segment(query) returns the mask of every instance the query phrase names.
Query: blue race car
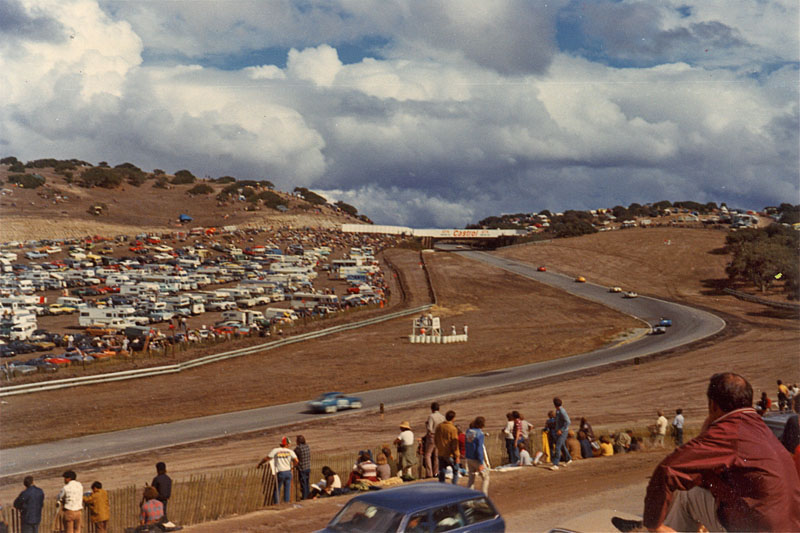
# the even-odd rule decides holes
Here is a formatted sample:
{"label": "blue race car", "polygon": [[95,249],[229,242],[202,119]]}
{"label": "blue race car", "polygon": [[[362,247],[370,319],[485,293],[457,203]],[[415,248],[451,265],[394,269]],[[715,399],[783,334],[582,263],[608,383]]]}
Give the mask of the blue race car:
{"label": "blue race car", "polygon": [[658,322],[657,326],[666,327],[671,327],[672,325],[672,320],[667,318],[660,318],[662,319]]}
{"label": "blue race car", "polygon": [[347,396],[340,392],[326,392],[319,397],[308,404],[309,408],[314,412],[334,413],[341,409],[357,409],[362,407],[362,399],[357,397]]}

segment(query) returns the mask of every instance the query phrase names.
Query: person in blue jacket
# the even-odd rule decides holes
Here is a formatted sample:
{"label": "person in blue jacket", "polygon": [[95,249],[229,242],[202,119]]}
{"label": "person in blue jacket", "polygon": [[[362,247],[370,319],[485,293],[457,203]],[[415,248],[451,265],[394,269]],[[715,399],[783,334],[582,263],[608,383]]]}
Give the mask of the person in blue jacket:
{"label": "person in blue jacket", "polygon": [[479,415],[471,424],[465,435],[465,454],[467,462],[468,474],[468,480],[467,487],[472,488],[475,482],[476,475],[480,477],[482,481],[481,491],[488,495],[489,479],[489,470],[485,458],[485,436],[482,430],[485,425],[485,418]]}
{"label": "person in blue jacket", "polygon": [[44,499],[44,494],[43,490],[35,486],[33,476],[25,476],[23,483],[26,489],[20,493],[13,504],[14,508],[20,511],[21,519],[21,533],[38,533]]}

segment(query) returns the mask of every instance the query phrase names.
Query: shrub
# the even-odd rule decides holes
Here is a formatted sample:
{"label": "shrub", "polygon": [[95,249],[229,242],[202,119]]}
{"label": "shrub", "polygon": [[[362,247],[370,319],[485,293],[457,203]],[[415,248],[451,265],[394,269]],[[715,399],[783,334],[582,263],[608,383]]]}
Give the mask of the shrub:
{"label": "shrub", "polygon": [[196,185],[186,192],[187,194],[194,195],[206,195],[215,191],[210,185],[203,183]]}
{"label": "shrub", "polygon": [[9,167],[9,171],[12,172],[19,173],[23,173],[25,172],[25,168],[24,164],[18,161],[12,163]]}
{"label": "shrub", "polygon": [[42,186],[45,182],[45,178],[37,174],[13,174],[8,177],[8,183],[14,183],[23,188],[28,189],[34,189]]}
{"label": "shrub", "polygon": [[258,199],[262,200],[265,206],[276,210],[278,206],[284,204],[284,200],[277,194],[271,191],[262,191],[257,195]]}
{"label": "shrub", "polygon": [[304,200],[314,205],[323,205],[327,203],[327,200],[323,197],[303,187],[296,187],[293,192],[299,192]]}
{"label": "shrub", "polygon": [[165,189],[169,188],[168,187],[168,183],[167,179],[163,176],[159,176],[153,186],[154,188]]}
{"label": "shrub", "polygon": [[0,164],[12,165],[13,164],[19,162],[17,158],[13,156],[8,156],[1,159],[0,160]]}
{"label": "shrub", "polygon": [[236,182],[236,178],[231,176],[223,176],[218,178],[214,181],[221,184],[231,183],[235,183]]}
{"label": "shrub", "polygon": [[160,176],[166,173],[165,172],[165,171],[161,169],[155,168],[152,173],[155,176]]}
{"label": "shrub", "polygon": [[190,171],[186,170],[180,170],[175,173],[174,177],[171,182],[174,184],[189,184],[194,183],[196,179],[194,175]]}
{"label": "shrub", "polygon": [[106,166],[107,167],[97,166],[99,167],[88,168],[81,176],[81,185],[88,188],[93,186],[107,188],[112,188],[116,187],[122,183],[122,176]]}
{"label": "shrub", "polygon": [[357,209],[353,206],[342,201],[338,201],[335,205],[340,209],[351,216],[356,217],[358,213]]}

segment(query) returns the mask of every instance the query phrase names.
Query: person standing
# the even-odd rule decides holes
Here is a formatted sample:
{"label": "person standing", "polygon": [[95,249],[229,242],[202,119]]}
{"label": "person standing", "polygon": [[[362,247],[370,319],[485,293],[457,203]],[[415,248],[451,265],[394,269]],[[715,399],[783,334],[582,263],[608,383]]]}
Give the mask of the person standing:
{"label": "person standing", "polygon": [[412,473],[413,466],[417,464],[415,443],[414,436],[409,421],[402,421],[399,427],[401,431],[394,441],[398,451],[398,467],[402,478],[406,481],[414,479]]}
{"label": "person standing", "polygon": [[108,529],[108,522],[110,518],[110,506],[109,497],[107,491],[102,488],[102,483],[98,481],[94,481],[91,486],[92,491],[90,495],[84,496],[83,500],[90,512],[90,520],[95,526],[95,533],[107,533]]}
{"label": "person standing", "polygon": [[458,465],[460,457],[459,450],[459,436],[458,431],[453,422],[457,413],[450,409],[445,415],[445,421],[438,425],[435,434],[435,441],[438,455],[439,465],[438,479],[440,483],[445,483],[446,470],[449,465],[453,472],[452,483],[457,484],[459,473],[459,469]]}
{"label": "person standing", "polygon": [[83,507],[83,488],[82,484],[76,481],[76,475],[74,471],[68,470],[63,473],[64,486],[57,496],[57,499],[63,510],[63,517],[66,533],[80,533]]}
{"label": "person standing", "polygon": [[506,413],[507,421],[503,431],[507,455],[508,455],[508,464],[515,464],[518,460],[514,431],[515,427],[514,416],[512,412]]}
{"label": "person standing", "polygon": [[171,496],[172,480],[167,474],[165,462],[158,462],[156,465],[157,474],[152,480],[151,485],[157,490],[158,494],[157,499],[163,504],[163,511],[165,519],[168,519],[167,511],[168,501]]}
{"label": "person standing", "polygon": [[290,491],[292,476],[292,470],[298,463],[298,459],[294,451],[288,448],[290,441],[288,437],[283,437],[278,447],[272,449],[257,465],[259,468],[268,461],[274,460],[275,468],[277,479],[274,496],[274,503],[278,504],[280,500],[280,492],[282,489],[284,502],[290,502]]}
{"label": "person standing", "polygon": [[298,471],[298,481],[300,486],[301,494],[303,500],[308,499],[309,493],[309,483],[311,464],[311,459],[310,448],[303,435],[297,435],[297,445],[294,450],[298,460],[297,473]]}
{"label": "person standing", "polygon": [[789,395],[790,393],[788,388],[781,380],[777,380],[778,394],[778,407],[780,412],[782,412],[789,409]]}
{"label": "person standing", "polygon": [[34,484],[34,478],[31,476],[26,476],[23,481],[23,485],[27,488],[18,495],[12,506],[20,512],[21,527],[21,533],[38,533],[39,525],[41,522],[41,517],[44,500],[44,492]]}
{"label": "person standing", "polygon": [[570,454],[565,445],[571,421],[565,409],[563,408],[561,399],[557,397],[552,399],[555,409],[555,432],[556,440],[554,448],[552,464],[550,470],[558,470],[562,454],[563,453],[566,460],[564,465],[569,465],[572,461]]}
{"label": "person standing", "polygon": [[467,488],[473,488],[476,476],[481,478],[481,491],[488,496],[489,478],[489,471],[486,465],[485,456],[485,436],[482,430],[485,425],[485,418],[478,415],[470,426],[465,435],[465,455],[468,473],[468,479]]}
{"label": "person standing", "polygon": [[423,452],[423,464],[425,471],[425,477],[429,478],[438,475],[438,457],[434,452],[436,449],[434,437],[436,429],[446,418],[439,411],[440,407],[438,402],[433,402],[430,407],[431,412],[426,421],[426,434],[424,439]]}
{"label": "person standing", "polygon": [[668,422],[661,409],[657,410],[658,417],[655,424],[654,438],[653,445],[658,446],[662,448],[664,447],[664,441],[668,424]]}
{"label": "person standing", "polygon": [[682,409],[678,408],[676,411],[676,415],[673,420],[672,424],[674,435],[674,439],[676,447],[682,446],[683,442],[683,433],[685,420],[682,414]]}

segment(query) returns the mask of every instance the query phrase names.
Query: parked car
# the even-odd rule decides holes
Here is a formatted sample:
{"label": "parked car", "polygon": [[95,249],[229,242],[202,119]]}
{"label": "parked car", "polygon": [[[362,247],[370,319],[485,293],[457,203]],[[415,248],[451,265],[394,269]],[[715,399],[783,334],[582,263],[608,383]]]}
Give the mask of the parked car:
{"label": "parked car", "polygon": [[3,344],[1,345],[0,346],[0,357],[5,358],[14,357],[17,353],[7,345]]}
{"label": "parked car", "polygon": [[357,397],[347,396],[340,392],[326,392],[308,404],[309,408],[314,412],[334,413],[341,409],[356,409],[362,407],[362,399]]}
{"label": "parked car", "polygon": [[388,533],[449,531],[454,532],[505,532],[505,522],[489,498],[484,493],[457,485],[427,482],[367,492],[352,498],[334,517],[322,532],[384,532]]}

